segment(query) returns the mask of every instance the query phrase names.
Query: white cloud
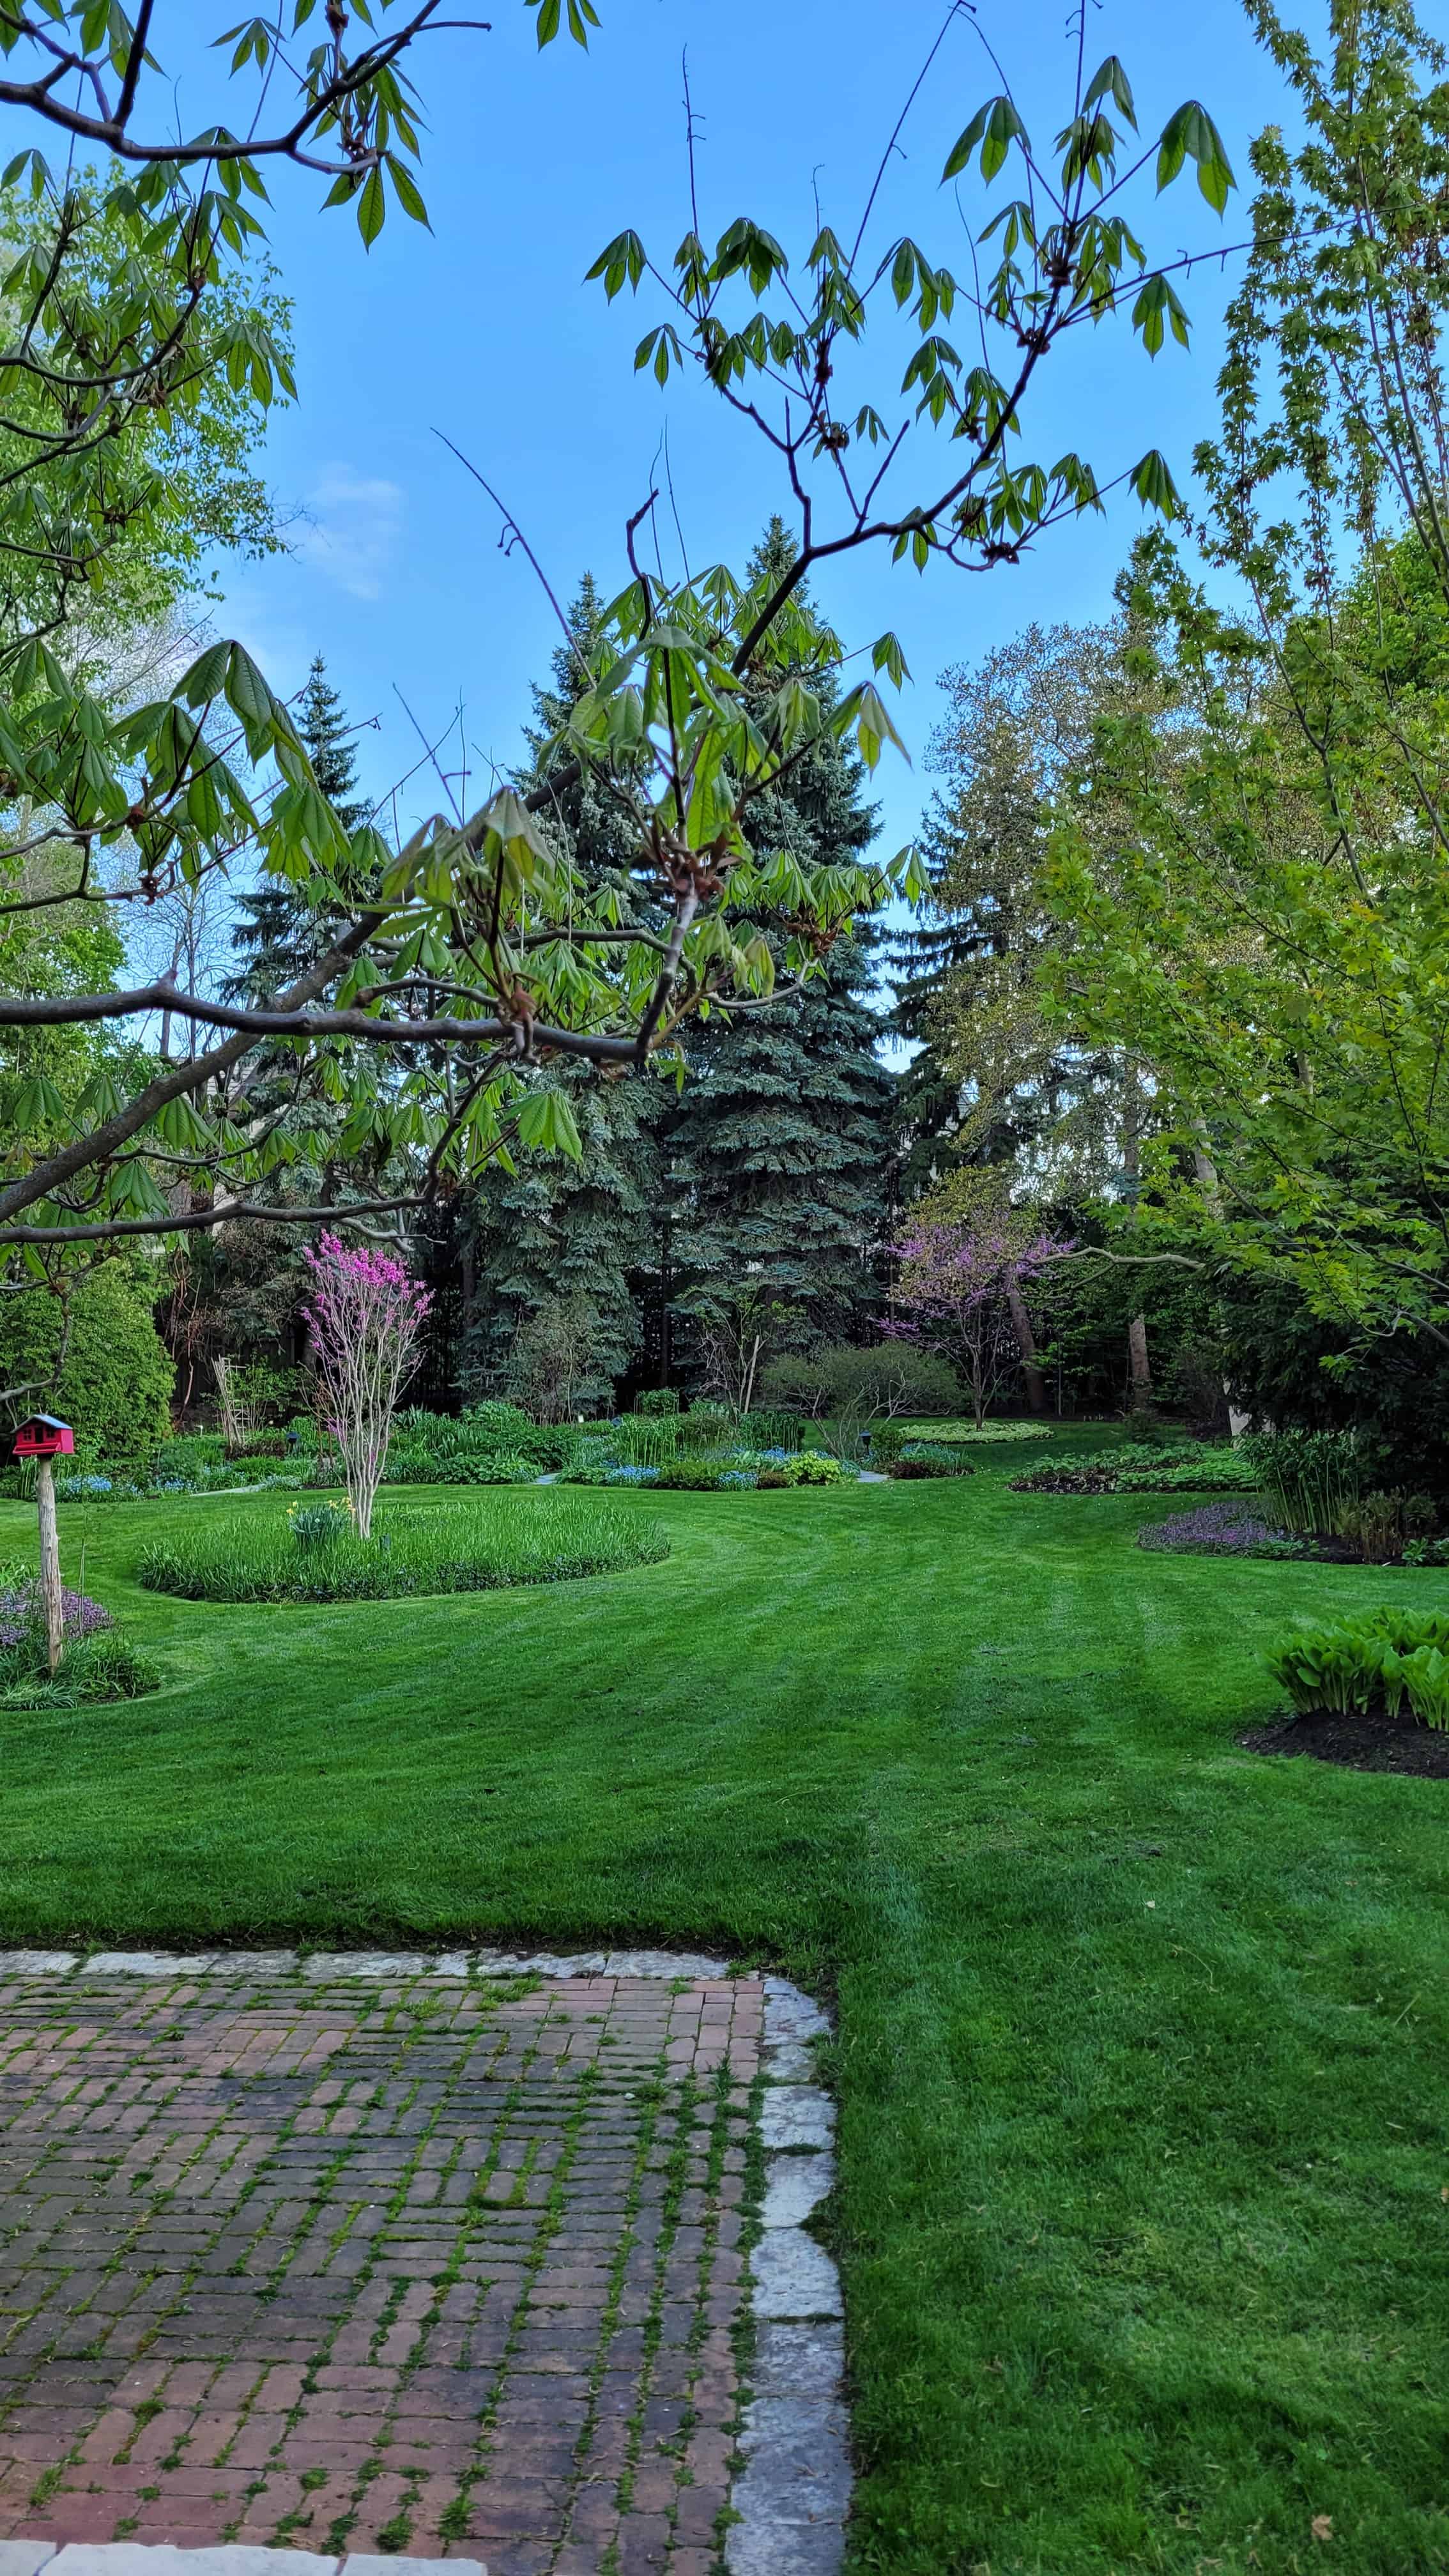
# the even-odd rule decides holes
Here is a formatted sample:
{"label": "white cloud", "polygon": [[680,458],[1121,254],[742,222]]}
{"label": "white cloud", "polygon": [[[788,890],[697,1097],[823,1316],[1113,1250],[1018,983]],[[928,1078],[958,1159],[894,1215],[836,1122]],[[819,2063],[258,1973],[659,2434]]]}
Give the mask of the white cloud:
{"label": "white cloud", "polygon": [[294,556],[327,576],[352,597],[368,601],[379,599],[394,557],[401,528],[404,499],[402,488],[387,479],[363,476],[345,463],[326,466],[307,498],[305,523],[291,537]]}

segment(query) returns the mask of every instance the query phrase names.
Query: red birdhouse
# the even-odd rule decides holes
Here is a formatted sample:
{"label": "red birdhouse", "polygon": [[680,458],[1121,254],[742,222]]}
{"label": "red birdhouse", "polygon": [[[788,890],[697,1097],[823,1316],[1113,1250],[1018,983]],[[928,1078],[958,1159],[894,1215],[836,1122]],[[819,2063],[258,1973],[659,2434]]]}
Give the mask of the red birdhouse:
{"label": "red birdhouse", "polygon": [[22,1423],[13,1436],[12,1459],[31,1458],[46,1458],[74,1453],[74,1433],[70,1426],[50,1415],[36,1414]]}

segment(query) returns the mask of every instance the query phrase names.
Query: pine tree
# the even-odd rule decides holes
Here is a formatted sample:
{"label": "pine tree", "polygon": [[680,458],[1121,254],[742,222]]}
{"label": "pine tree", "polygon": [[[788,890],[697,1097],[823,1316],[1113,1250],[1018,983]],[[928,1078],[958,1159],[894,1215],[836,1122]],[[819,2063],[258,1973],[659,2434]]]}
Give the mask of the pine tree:
{"label": "pine tree", "polygon": [[[717,1285],[750,1276],[800,1313],[805,1334],[835,1338],[860,1331],[880,1293],[873,1258],[886,1230],[886,1187],[893,1080],[875,1054],[883,1023],[870,1004],[879,935],[868,925],[830,951],[821,976],[766,1010],[731,1013],[723,1006],[687,1036],[688,1076],[664,1136],[671,1171],[687,1198],[679,1252],[698,1280]],[[750,809],[749,836],[761,855],[783,848],[812,865],[852,857],[868,846],[877,829],[876,812],[863,801],[861,764],[841,743],[826,734],[783,783]],[[780,520],[775,519],[749,567],[752,580],[787,571],[795,549]]]}
{"label": "pine tree", "polygon": [[[277,878],[265,878],[256,888],[240,896],[233,941],[240,968],[228,986],[228,997],[260,1003],[285,988],[322,955],[329,928],[338,917],[333,908],[312,903],[305,886]],[[368,816],[372,808],[354,794],[357,778],[351,730],[338,692],[327,682],[325,659],[320,653],[313,660],[300,703],[298,729],[320,787],[346,831],[354,831]]]}

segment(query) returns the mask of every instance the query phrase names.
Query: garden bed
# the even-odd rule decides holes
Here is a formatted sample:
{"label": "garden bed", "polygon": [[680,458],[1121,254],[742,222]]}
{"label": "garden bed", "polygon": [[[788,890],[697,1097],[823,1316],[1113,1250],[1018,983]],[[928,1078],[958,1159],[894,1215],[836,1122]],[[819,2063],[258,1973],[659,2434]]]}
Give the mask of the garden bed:
{"label": "garden bed", "polygon": [[1428,1547],[1392,1560],[1368,1559],[1353,1542],[1328,1534],[1304,1534],[1275,1529],[1244,1504],[1221,1502],[1170,1516],[1162,1522],[1145,1524],[1137,1533],[1137,1546],[1150,1552],[1245,1557],[1279,1561],[1362,1567],[1369,1563],[1388,1562],[1400,1571],[1442,1566],[1443,1556]]}
{"label": "garden bed", "polygon": [[974,1423],[954,1420],[931,1421],[910,1420],[897,1426],[907,1441],[926,1441],[934,1443],[997,1445],[1036,1441],[1052,1437],[1062,1426],[1056,1423],[1031,1420],[988,1421],[978,1428]]}
{"label": "garden bed", "polygon": [[1250,1752],[1272,1755],[1301,1755],[1363,1772],[1449,1779],[1449,1735],[1408,1717],[1319,1710],[1240,1734],[1237,1743]]}
{"label": "garden bed", "polygon": [[141,1555],[136,1578],[145,1589],[187,1599],[237,1603],[327,1603],[450,1594],[565,1581],[663,1561],[670,1543],[662,1527],[616,1506],[552,1494],[531,1505],[511,1495],[506,1515],[477,1505],[444,1507],[421,1514],[383,1512],[365,1542],[348,1526],[339,1507],[331,1527],[310,1528],[329,1507],[312,1505],[299,1532],[284,1518],[153,1542]]}
{"label": "garden bed", "polygon": [[1105,1495],[1121,1492],[1208,1492],[1257,1493],[1261,1478],[1247,1458],[1227,1444],[1183,1443],[1124,1442],[1115,1447],[1047,1462],[1012,1480],[1013,1491],[1058,1494]]}
{"label": "garden bed", "polygon": [[50,1673],[39,1581],[22,1563],[0,1564],[0,1710],[76,1706],[137,1698],[161,1687],[160,1671],[117,1629],[108,1609],[75,1588],[63,1587],[61,1597],[64,1651],[56,1673]]}

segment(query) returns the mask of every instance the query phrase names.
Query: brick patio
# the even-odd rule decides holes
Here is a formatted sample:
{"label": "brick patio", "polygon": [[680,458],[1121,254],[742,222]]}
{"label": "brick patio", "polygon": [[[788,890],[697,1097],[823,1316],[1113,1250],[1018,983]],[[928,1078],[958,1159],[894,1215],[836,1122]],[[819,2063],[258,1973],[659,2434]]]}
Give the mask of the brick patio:
{"label": "brick patio", "polygon": [[709,2576],[728,2499],[748,2094],[758,2066],[763,1991],[756,1981],[581,1975],[533,1989],[405,1973],[369,1984],[274,1976],[6,1977],[0,1991],[0,2536],[271,2545],[486,2559],[491,2576]]}

